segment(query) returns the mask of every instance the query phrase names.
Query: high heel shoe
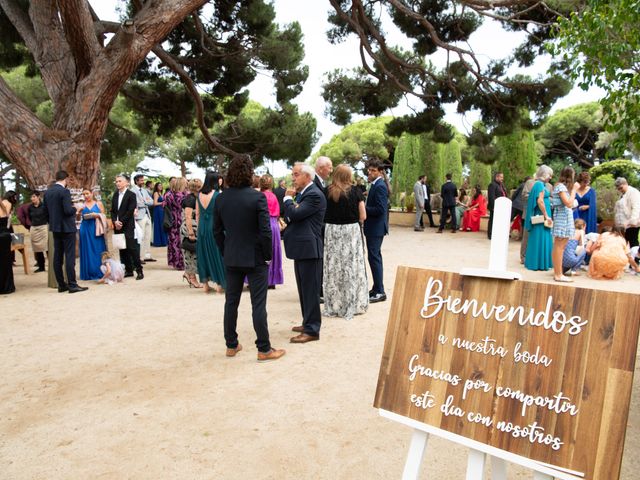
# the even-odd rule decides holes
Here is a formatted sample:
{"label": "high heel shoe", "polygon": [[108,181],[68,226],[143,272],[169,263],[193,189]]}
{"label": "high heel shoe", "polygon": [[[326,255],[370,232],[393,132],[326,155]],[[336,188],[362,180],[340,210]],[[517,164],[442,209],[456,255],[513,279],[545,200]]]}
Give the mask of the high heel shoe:
{"label": "high heel shoe", "polygon": [[190,289],[191,287],[192,286],[188,276],[185,272],[182,277],[183,281],[187,281],[188,285],[189,283]]}
{"label": "high heel shoe", "polygon": [[190,284],[195,288],[202,288],[202,286],[196,279],[195,273],[189,280]]}

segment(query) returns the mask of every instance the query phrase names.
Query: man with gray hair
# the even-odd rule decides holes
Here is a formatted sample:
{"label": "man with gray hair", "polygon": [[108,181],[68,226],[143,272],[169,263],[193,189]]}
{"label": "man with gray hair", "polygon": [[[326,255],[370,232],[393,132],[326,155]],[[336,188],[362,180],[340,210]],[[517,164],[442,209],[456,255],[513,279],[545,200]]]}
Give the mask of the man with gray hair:
{"label": "man with gray hair", "polygon": [[[291,343],[305,343],[319,340],[321,321],[320,298],[320,291],[322,283],[322,262],[324,249],[322,234],[322,229],[326,206],[326,198],[314,183],[314,169],[309,165],[302,163],[296,163],[293,168],[292,177],[295,190],[289,189],[284,199],[284,218],[288,225],[284,232],[284,244],[287,257],[294,260],[294,268],[296,281],[302,313],[302,325],[294,326],[292,330],[299,334],[291,338]],[[296,202],[291,198],[296,194]]]}
{"label": "man with gray hair", "polygon": [[328,185],[327,184],[329,177],[332,172],[333,168],[331,159],[325,156],[321,156],[317,158],[315,166],[315,175],[313,180],[315,185],[320,189],[322,193],[326,196],[327,190]]}
{"label": "man with gray hair", "polygon": [[625,228],[625,238],[632,248],[639,245],[638,237],[640,230],[640,191],[634,187],[629,185],[626,179],[622,177],[618,177],[615,181],[616,188],[622,195],[616,206],[616,216],[615,221],[616,225]]}

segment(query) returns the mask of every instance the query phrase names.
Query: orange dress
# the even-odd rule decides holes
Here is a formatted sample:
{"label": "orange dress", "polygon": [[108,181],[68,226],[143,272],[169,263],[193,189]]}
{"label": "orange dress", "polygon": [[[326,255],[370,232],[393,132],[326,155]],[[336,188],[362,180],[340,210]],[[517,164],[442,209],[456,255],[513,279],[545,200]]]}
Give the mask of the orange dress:
{"label": "orange dress", "polygon": [[608,232],[601,235],[598,241],[599,246],[592,254],[589,263],[589,277],[596,279],[618,279],[623,275],[625,266],[629,263],[627,258],[628,249],[626,241],[623,237]]}

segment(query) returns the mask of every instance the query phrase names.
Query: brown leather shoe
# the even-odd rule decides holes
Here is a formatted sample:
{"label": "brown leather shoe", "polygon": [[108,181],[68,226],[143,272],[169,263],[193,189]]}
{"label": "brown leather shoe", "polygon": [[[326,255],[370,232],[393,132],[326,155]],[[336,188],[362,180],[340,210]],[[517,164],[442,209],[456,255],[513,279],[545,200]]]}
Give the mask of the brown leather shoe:
{"label": "brown leather shoe", "polygon": [[290,341],[292,343],[305,343],[319,340],[319,336],[315,336],[309,335],[305,333],[301,333],[301,334],[291,338]]}
{"label": "brown leather shoe", "polygon": [[304,332],[304,328],[301,324],[300,326],[296,326],[292,327],[291,331],[298,333],[302,333]]}
{"label": "brown leather shoe", "polygon": [[237,356],[235,355],[243,349],[243,348],[241,344],[238,344],[236,348],[227,348],[226,352],[226,356],[228,357],[232,357]]}
{"label": "brown leather shoe", "polygon": [[260,361],[276,360],[282,357],[287,352],[283,349],[273,349],[273,348],[268,352],[258,352],[257,356],[257,360]]}

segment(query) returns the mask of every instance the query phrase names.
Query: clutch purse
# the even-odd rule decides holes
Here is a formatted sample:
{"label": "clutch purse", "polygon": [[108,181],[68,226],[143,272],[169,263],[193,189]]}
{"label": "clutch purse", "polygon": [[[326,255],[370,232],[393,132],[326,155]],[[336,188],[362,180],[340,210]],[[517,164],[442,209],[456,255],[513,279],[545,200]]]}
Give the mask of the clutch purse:
{"label": "clutch purse", "polygon": [[540,215],[535,215],[531,216],[531,224],[535,225],[544,223],[544,217],[541,213]]}

